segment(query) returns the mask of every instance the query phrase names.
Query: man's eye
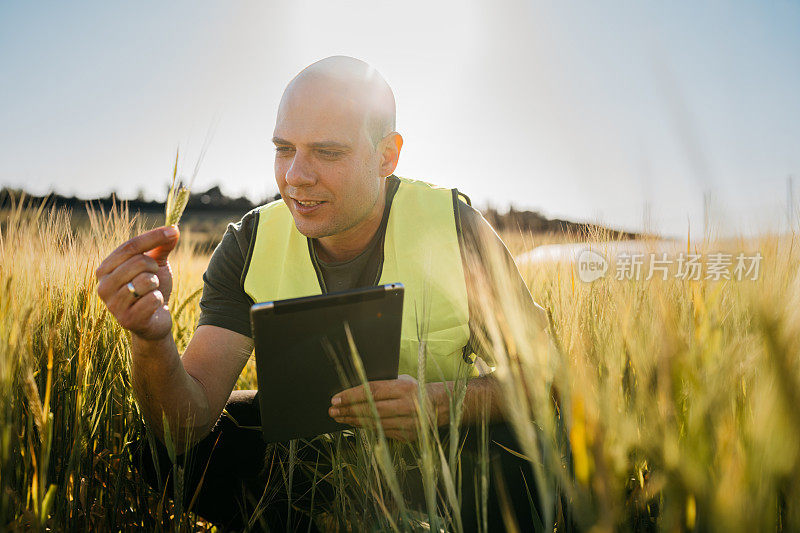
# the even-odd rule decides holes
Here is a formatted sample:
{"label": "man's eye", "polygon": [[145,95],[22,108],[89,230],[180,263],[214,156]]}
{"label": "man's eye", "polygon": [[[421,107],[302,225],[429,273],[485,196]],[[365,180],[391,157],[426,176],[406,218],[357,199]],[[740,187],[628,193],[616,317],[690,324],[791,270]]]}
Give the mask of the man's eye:
{"label": "man's eye", "polygon": [[281,154],[286,154],[294,152],[294,147],[286,146],[276,146],[275,149],[276,153]]}
{"label": "man's eye", "polygon": [[322,150],[318,150],[319,154],[326,158],[335,158],[340,156],[341,152],[336,151]]}

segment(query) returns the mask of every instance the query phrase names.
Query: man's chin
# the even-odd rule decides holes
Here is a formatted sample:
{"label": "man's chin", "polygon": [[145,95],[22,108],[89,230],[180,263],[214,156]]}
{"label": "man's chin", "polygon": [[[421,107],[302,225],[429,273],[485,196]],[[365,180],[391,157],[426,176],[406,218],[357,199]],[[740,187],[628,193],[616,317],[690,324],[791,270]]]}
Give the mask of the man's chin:
{"label": "man's chin", "polygon": [[294,220],[297,230],[307,238],[317,239],[329,236],[333,234],[327,226],[317,223],[311,223],[307,220],[298,220],[299,217],[294,216]]}

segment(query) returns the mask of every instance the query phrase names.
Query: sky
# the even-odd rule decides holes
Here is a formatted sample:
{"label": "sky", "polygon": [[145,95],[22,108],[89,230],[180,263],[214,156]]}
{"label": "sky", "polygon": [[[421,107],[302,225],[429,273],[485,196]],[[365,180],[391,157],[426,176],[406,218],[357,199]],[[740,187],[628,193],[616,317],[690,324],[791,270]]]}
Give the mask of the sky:
{"label": "sky", "polygon": [[[453,187],[467,193],[478,207],[534,209],[550,217],[599,222],[618,228],[681,235],[702,233],[705,209],[721,233],[744,233],[786,229],[800,190],[800,1],[734,2],[593,1],[549,2],[510,0],[439,2],[309,2],[228,2],[193,0],[162,2],[4,2],[0,3],[0,186],[20,187],[37,194],[53,191],[88,198],[115,192],[121,197],[164,200],[177,148],[181,148],[180,170],[190,175],[210,130],[214,132],[193,188],[198,191],[218,184],[226,194],[260,200],[276,193],[271,139],[279,99],[288,81],[305,66],[328,55],[351,55],[372,64],[387,80],[397,96],[397,127],[405,142],[396,174]],[[789,176],[794,176],[794,194],[788,195]]]}

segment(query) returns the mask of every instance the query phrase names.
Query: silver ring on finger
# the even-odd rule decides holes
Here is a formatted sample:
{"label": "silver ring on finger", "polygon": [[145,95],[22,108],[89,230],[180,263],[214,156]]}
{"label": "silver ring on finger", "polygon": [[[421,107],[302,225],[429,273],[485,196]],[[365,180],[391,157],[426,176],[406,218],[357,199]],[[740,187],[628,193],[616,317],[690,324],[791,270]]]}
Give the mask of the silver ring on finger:
{"label": "silver ring on finger", "polygon": [[140,296],[136,290],[132,282],[128,282],[126,286],[129,292],[133,295],[135,299],[138,299]]}

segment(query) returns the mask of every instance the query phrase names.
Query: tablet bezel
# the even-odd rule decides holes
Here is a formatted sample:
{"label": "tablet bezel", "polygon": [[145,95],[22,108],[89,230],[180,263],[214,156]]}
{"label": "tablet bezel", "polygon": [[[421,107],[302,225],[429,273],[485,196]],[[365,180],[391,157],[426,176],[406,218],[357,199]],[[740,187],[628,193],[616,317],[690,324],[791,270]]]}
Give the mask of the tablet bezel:
{"label": "tablet bezel", "polygon": [[[394,360],[389,359],[378,350],[368,353],[359,352],[368,380],[383,379],[396,379],[399,365],[399,342],[402,325],[402,314],[404,287],[400,282],[360,288],[347,291],[258,303],[251,306],[251,327],[256,355],[256,370],[259,390],[267,389],[273,392],[259,391],[259,407],[262,417],[262,435],[267,442],[279,442],[296,438],[309,438],[315,435],[334,432],[351,427],[336,422],[332,419],[322,421],[318,397],[308,408],[314,410],[306,416],[298,415],[296,411],[304,408],[301,403],[293,402],[291,408],[284,408],[284,412],[296,413],[289,421],[281,412],[274,409],[283,400],[283,395],[275,396],[274,389],[284,387],[283,382],[276,382],[276,370],[281,368],[274,358],[275,352],[267,352],[271,343],[268,336],[275,334],[275,329],[256,331],[256,325],[272,316],[289,314],[306,323],[314,323],[313,313],[320,310],[325,317],[323,321],[329,327],[331,323],[330,314],[325,308],[342,305],[349,306],[365,301],[375,302],[379,300],[386,303],[386,317],[397,316],[398,322],[387,329],[397,336],[397,345],[393,351]],[[314,347],[298,368],[308,367],[309,362],[320,361],[319,356],[325,350]],[[332,380],[328,378],[311,378],[307,383],[323,383],[330,388]],[[321,431],[301,431],[303,424],[324,427]],[[380,375],[370,374],[370,367],[381,367]],[[300,342],[307,342],[309,338],[301,338],[294,332],[288,331]],[[290,349],[287,354],[298,358],[298,353]],[[396,299],[399,295],[401,301],[398,309]],[[373,346],[377,343],[373,339],[368,343]],[[353,330],[356,336],[359,328],[355,326]],[[366,317],[353,317],[353,320],[360,320]],[[287,344],[286,339],[282,339],[283,344]],[[319,391],[326,390],[321,385]],[[261,372],[269,376],[264,378]]]}

